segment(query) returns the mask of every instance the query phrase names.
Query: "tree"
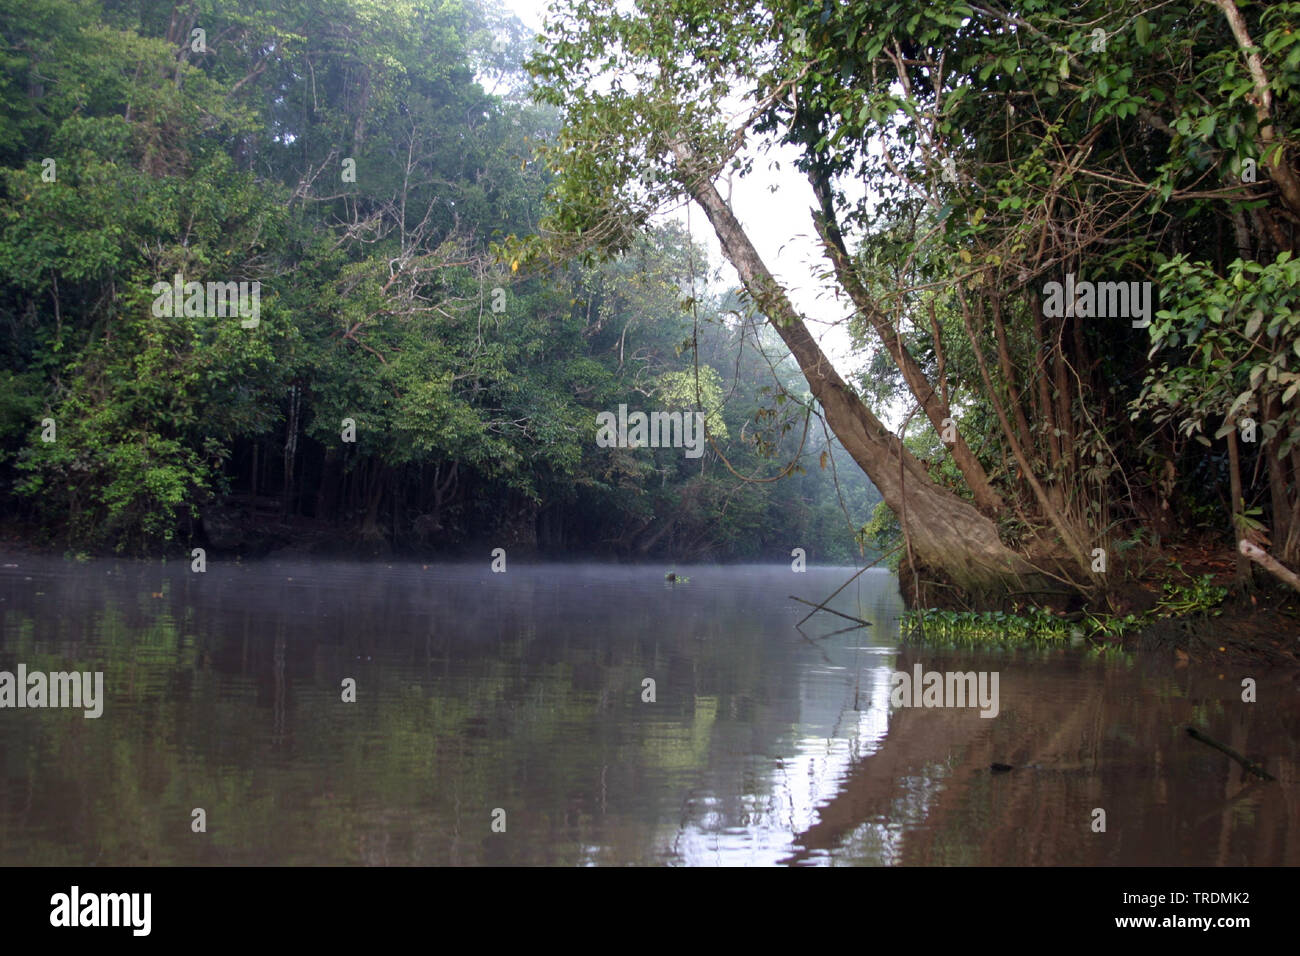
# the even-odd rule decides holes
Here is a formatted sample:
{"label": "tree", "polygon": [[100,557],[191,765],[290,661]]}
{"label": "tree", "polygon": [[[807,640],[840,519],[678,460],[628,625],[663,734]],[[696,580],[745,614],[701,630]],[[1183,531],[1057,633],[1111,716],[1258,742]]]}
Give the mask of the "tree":
{"label": "tree", "polygon": [[[749,5],[649,0],[628,8],[576,2],[554,19],[547,48],[532,61],[540,98],[564,110],[565,128],[553,152],[556,248],[620,248],[664,205],[686,195],[704,207],[727,255],[798,361],[838,435],[896,512],[917,569],[991,604],[1015,590],[1047,590],[1035,567],[1085,596],[1121,591],[1120,551],[1138,537],[1169,534],[1175,496],[1205,500],[1219,484],[1167,423],[1126,415],[1151,370],[1147,350],[1186,346],[1165,320],[1217,308],[1208,286],[1179,281],[1180,252],[1220,278],[1236,255],[1268,265],[1293,245],[1293,137],[1296,109],[1295,3],[1240,10],[1233,3],[1164,5],[1144,12],[1113,2],[1020,5],[895,1],[876,8],[783,2]],[[883,352],[930,429],[942,435],[953,471],[923,467],[833,371],[711,183],[725,167],[746,173],[756,151],[779,141],[794,147],[818,202],[812,212],[834,281],[855,305],[854,328]],[[1294,511],[1295,463],[1282,448],[1282,388],[1263,400],[1273,524],[1287,542]],[[1263,351],[1226,350],[1215,361],[1275,372],[1284,386],[1293,337],[1288,324],[1272,322]],[[1284,310],[1289,272],[1246,272],[1262,300],[1252,307]],[[1229,428],[1225,469],[1240,526],[1244,453]],[[1076,282],[1106,296],[1104,308],[1081,298],[1058,313],[1049,289]],[[1214,374],[1194,373],[1185,351],[1170,354],[1167,370],[1194,391],[1211,387]],[[988,517],[1009,512],[1019,529],[1011,549]],[[1181,298],[1143,331],[1156,314],[1157,282]]]}
{"label": "tree", "polygon": [[[1027,561],[1000,542],[994,522],[961,497],[933,483],[924,468],[835,371],[711,181],[761,116],[755,112],[736,130],[726,126],[724,106],[729,90],[753,85],[760,72],[780,67],[784,51],[775,50],[769,26],[754,26],[746,6],[653,1],[626,13],[603,11],[590,4],[575,4],[570,17],[550,24],[549,47],[532,61],[541,99],[565,110],[566,126],[552,153],[556,175],[554,224],[558,232],[607,249],[621,249],[660,206],[685,194],[701,205],[745,287],[795,357],[838,439],[900,516],[915,569],[939,576],[980,601],[997,601],[1009,591],[1025,589],[1038,575]],[[606,92],[597,92],[588,81],[597,65],[618,73]],[[680,90],[700,90],[698,98],[682,103]]]}

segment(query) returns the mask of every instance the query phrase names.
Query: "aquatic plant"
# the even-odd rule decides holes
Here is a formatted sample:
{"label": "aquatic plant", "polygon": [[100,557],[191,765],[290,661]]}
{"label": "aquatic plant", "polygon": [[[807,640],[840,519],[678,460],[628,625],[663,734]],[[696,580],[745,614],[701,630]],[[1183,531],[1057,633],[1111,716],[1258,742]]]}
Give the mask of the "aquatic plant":
{"label": "aquatic plant", "polygon": [[1163,584],[1164,596],[1156,605],[1155,614],[1159,617],[1172,617],[1205,612],[1215,617],[1222,613],[1221,603],[1228,593],[1228,588],[1213,585],[1214,575],[1204,574],[1196,577],[1186,574],[1176,561],[1172,566],[1190,579],[1189,585],[1167,580]]}
{"label": "aquatic plant", "polygon": [[1158,619],[1204,613],[1216,616],[1222,612],[1220,605],[1227,594],[1227,588],[1213,585],[1214,576],[1208,573],[1193,578],[1175,561],[1170,566],[1189,580],[1182,582],[1167,578],[1163,584],[1163,596],[1152,609],[1142,614],[1119,615],[1085,612],[1080,620],[1073,621],[1040,608],[1031,608],[1019,613],[991,612],[965,612],[923,609],[906,612],[899,620],[903,641],[919,640],[927,643],[972,646],[988,644],[1054,644],[1078,637],[1112,642],[1141,629]]}
{"label": "aquatic plant", "polygon": [[1018,614],[999,611],[981,612],[963,612],[933,609],[921,609],[905,612],[900,619],[900,630],[904,641],[917,640],[932,644],[945,644],[957,646],[973,646],[999,644],[1024,644],[1043,645],[1064,643],[1073,636],[1070,622],[1045,610],[1034,608]]}

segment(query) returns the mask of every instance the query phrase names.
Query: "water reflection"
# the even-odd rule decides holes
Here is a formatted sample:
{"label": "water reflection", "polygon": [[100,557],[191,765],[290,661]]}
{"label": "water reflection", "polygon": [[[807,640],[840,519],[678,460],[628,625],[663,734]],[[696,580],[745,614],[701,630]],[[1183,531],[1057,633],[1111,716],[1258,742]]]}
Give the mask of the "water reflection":
{"label": "water reflection", "polygon": [[[819,616],[795,631],[806,610],[786,595],[820,599],[848,577],[844,569],[812,569],[798,576],[783,566],[684,569],[690,582],[670,586],[656,567],[513,566],[503,575],[475,566],[210,562],[207,574],[191,574],[186,564],[76,563],[11,555],[0,570],[0,669],[104,670],[107,704],[98,721],[70,711],[0,710],[0,864],[648,864],[1297,863],[1300,818],[1294,798],[1298,693],[1286,675],[1257,674],[1260,704],[1240,704],[1240,677],[1148,657],[1101,659],[1076,651],[965,654],[897,648],[897,588],[888,574],[867,572],[831,606],[872,621],[872,629],[842,631]],[[976,710],[889,710],[889,674],[919,664],[938,670],[999,670],[1002,712],[985,721]],[[1262,754],[1279,783],[1245,790],[1238,766],[1180,734],[1193,721],[1237,750]],[[1107,833],[1088,829],[1093,807],[1108,809]],[[208,832],[191,832],[191,811],[206,810]],[[346,678],[356,681],[356,703],[341,701]],[[992,761],[1035,768],[990,774]],[[505,811],[506,833],[490,829],[497,808]],[[646,677],[654,680],[655,702],[642,700]]]}

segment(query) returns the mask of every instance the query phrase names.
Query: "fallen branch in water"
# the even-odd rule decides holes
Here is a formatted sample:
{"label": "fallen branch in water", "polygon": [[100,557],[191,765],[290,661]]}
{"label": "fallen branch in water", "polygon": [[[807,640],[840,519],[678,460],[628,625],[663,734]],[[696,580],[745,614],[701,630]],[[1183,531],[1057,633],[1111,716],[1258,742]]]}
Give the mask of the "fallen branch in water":
{"label": "fallen branch in water", "polygon": [[1261,766],[1245,757],[1239,753],[1207,736],[1192,727],[1188,727],[1185,732],[1194,739],[1220,751],[1243,766],[1247,771],[1267,780],[1272,781],[1276,779],[1264,770]]}
{"label": "fallen branch in water", "polygon": [[1261,566],[1296,590],[1300,592],[1300,576],[1283,565],[1261,548],[1247,540],[1243,539],[1239,543],[1239,552]]}
{"label": "fallen branch in water", "polygon": [[[825,605],[867,570],[875,566],[881,561],[891,556],[901,549],[901,544],[887,552],[882,554],[875,560],[860,569],[830,595],[819,604],[813,605],[809,602],[795,599],[816,608],[797,623],[796,628],[814,615],[817,610],[826,610]],[[848,618],[852,620],[859,620],[855,618]]]}
{"label": "fallen branch in water", "polygon": [[857,622],[861,626],[871,626],[871,623],[862,619],[836,611],[832,609],[817,605],[811,602],[793,595],[789,595],[790,598],[804,604],[818,609],[823,610],[849,620]]}
{"label": "fallen branch in water", "polygon": [[863,625],[860,623],[856,623],[849,626],[811,638],[809,638],[798,623],[794,626],[806,640],[823,640],[829,637],[861,629]]}

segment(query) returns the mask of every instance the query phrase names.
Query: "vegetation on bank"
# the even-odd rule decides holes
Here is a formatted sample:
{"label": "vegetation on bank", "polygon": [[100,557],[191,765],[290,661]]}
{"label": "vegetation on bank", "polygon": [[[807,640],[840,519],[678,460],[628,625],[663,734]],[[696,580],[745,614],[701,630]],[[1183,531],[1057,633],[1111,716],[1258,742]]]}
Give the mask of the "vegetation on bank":
{"label": "vegetation on bank", "polygon": [[904,641],[943,645],[972,646],[999,644],[1040,646],[1081,641],[1105,642],[1131,637],[1159,620],[1199,616],[1217,617],[1229,592],[1227,587],[1215,584],[1214,574],[1191,575],[1174,562],[1163,580],[1163,594],[1153,606],[1140,613],[1119,614],[1089,611],[1070,614],[1041,607],[1017,608],[1011,612],[953,611],[933,608],[909,610],[902,616],[900,627]]}
{"label": "vegetation on bank", "polygon": [[[285,547],[356,554],[454,554],[500,546],[511,552],[634,558],[786,560],[796,546],[820,561],[850,561],[859,551],[854,532],[880,497],[856,468],[835,467],[833,439],[808,419],[808,387],[743,302],[710,291],[705,251],[672,222],[648,231],[615,259],[527,271],[496,254],[495,243],[538,230],[552,176],[534,148],[558,136],[559,115],[531,100],[520,64],[534,40],[504,9],[460,0],[331,0],[147,5],[67,0],[0,0],[0,478],[0,505],[8,530],[60,549],[148,554],[197,546],[255,554]],[[698,458],[677,447],[600,447],[596,418],[619,409],[707,414],[709,437]],[[159,316],[156,285],[180,282],[259,284],[258,315],[210,315],[188,307]]]}

